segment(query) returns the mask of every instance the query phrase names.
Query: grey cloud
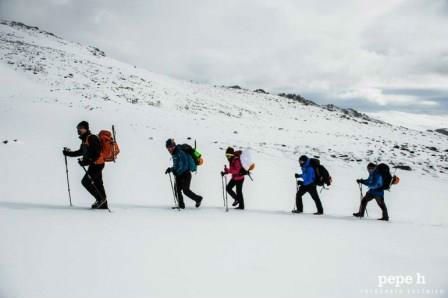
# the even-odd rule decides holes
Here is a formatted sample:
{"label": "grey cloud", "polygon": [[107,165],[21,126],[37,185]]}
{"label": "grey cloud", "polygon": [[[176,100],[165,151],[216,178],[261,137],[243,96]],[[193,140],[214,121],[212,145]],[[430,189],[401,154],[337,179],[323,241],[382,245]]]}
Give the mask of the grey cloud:
{"label": "grey cloud", "polygon": [[[406,95],[433,101],[447,113],[448,108],[442,98],[427,96],[429,94],[392,94],[387,91],[401,87],[420,89],[426,85],[433,90],[447,85],[448,55],[448,0],[380,0],[376,1],[362,0],[335,1],[329,0],[306,1],[302,0],[244,0],[211,1],[205,0],[38,0],[0,0],[0,17],[22,21],[59,35],[70,40],[97,46],[111,56],[156,72],[164,73],[178,78],[216,84],[237,84],[251,88],[262,88],[277,92],[297,91],[313,100],[371,109],[390,107],[400,109],[410,108],[395,102],[395,96]],[[379,104],[377,97],[368,98],[372,89],[386,97]],[[353,91],[353,95],[343,99],[339,95]],[[416,109],[422,109],[416,101],[409,103]]]}

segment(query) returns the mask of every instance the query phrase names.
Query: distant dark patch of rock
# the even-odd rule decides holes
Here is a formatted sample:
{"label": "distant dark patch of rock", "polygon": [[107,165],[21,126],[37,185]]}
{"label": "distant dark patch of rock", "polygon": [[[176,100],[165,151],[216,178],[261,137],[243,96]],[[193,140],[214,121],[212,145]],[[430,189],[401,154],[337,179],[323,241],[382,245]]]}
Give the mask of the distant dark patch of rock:
{"label": "distant dark patch of rock", "polygon": [[439,128],[441,129],[437,129],[434,131],[444,135],[448,136],[448,128]]}
{"label": "distant dark patch of rock", "polygon": [[304,105],[319,106],[318,104],[313,101],[309,100],[298,94],[293,94],[279,93],[278,96],[290,99],[297,102],[304,104]]}
{"label": "distant dark patch of rock", "polygon": [[0,24],[6,25],[12,27],[19,28],[25,30],[36,31],[59,39],[61,38],[52,33],[42,30],[41,31],[38,27],[32,26],[27,25],[23,23],[14,21],[0,20]]}
{"label": "distant dark patch of rock", "polygon": [[262,89],[257,89],[255,90],[254,91],[254,92],[264,94],[269,94],[269,93]]}
{"label": "distant dark patch of rock", "polygon": [[101,50],[95,47],[91,46],[89,46],[88,49],[94,56],[99,56],[104,57],[106,56],[104,51]]}
{"label": "distant dark patch of rock", "polygon": [[360,123],[364,124],[370,124],[367,122],[379,123],[384,124],[385,122],[372,118],[367,115],[356,110],[351,108],[341,108],[337,106],[332,104],[328,104],[321,107],[328,110],[328,111],[335,112],[339,112],[348,117],[356,118],[364,121]]}
{"label": "distant dark patch of rock", "polygon": [[394,166],[394,168],[407,171],[412,171],[412,168],[410,166],[404,165],[398,165]]}
{"label": "distant dark patch of rock", "polygon": [[432,146],[426,146],[427,149],[435,152],[438,152],[438,149],[436,147]]}
{"label": "distant dark patch of rock", "polygon": [[228,88],[233,89],[242,90],[242,88],[238,85],[234,85],[232,86],[228,86]]}
{"label": "distant dark patch of rock", "polygon": [[3,144],[7,144],[8,142],[8,140],[5,140],[4,139]]}

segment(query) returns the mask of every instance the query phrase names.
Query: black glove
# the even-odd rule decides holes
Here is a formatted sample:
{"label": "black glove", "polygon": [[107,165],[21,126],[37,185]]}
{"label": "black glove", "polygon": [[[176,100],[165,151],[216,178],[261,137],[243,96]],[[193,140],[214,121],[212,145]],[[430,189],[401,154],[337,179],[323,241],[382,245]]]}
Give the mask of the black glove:
{"label": "black glove", "polygon": [[79,165],[85,167],[83,166],[88,166],[90,163],[88,160],[84,159],[78,159],[78,161]]}
{"label": "black glove", "polygon": [[223,171],[221,171],[221,175],[222,177],[226,175],[227,174]]}
{"label": "black glove", "polygon": [[362,179],[357,179],[356,182],[359,183],[357,184],[362,183]]}
{"label": "black glove", "polygon": [[303,185],[303,181],[297,181],[297,185],[302,186]]}
{"label": "black glove", "polygon": [[67,156],[70,151],[72,150],[68,149],[70,148],[64,147],[62,152],[64,156]]}
{"label": "black glove", "polygon": [[172,168],[170,167],[166,169],[165,174],[168,174],[172,172]]}
{"label": "black glove", "polygon": [[299,174],[295,173],[294,176],[295,178],[299,178],[301,176]]}

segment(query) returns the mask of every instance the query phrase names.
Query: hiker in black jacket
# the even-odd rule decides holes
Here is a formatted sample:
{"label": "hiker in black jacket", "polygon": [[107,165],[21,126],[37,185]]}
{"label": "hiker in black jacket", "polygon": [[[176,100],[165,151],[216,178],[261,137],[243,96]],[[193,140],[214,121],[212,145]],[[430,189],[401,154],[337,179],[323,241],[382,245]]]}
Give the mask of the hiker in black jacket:
{"label": "hiker in black jacket", "polygon": [[87,174],[83,178],[81,182],[90,194],[95,198],[96,202],[92,205],[92,209],[107,209],[107,199],[103,183],[102,174],[104,167],[104,160],[101,155],[101,144],[98,136],[90,133],[88,122],[82,121],[77,126],[78,135],[81,140],[81,144],[79,150],[73,151],[65,147],[62,153],[66,156],[71,157],[82,157],[79,161],[80,165],[84,166],[88,166]]}

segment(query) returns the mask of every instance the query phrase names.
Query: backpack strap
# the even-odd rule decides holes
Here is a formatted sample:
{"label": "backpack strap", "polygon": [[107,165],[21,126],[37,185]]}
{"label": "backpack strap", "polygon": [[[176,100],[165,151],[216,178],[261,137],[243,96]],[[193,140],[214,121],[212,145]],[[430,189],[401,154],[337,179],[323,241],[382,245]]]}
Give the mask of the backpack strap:
{"label": "backpack strap", "polygon": [[89,141],[89,138],[93,135],[91,134],[90,134],[86,137],[85,142],[82,142],[85,144],[89,146],[90,145],[88,139]]}
{"label": "backpack strap", "polygon": [[[104,164],[105,162],[102,150],[101,149],[98,157],[93,163],[97,165]],[[89,142],[89,138],[94,134],[90,134],[86,137],[86,141],[83,143],[86,144],[88,146],[90,146]],[[101,145],[101,141],[98,136],[98,138]]]}

